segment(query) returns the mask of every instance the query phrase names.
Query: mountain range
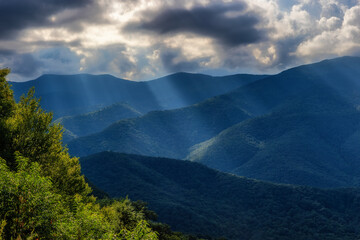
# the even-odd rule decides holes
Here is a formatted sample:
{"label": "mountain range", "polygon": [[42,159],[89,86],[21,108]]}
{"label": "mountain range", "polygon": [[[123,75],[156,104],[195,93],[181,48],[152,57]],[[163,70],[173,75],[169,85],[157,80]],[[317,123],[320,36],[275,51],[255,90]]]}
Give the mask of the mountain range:
{"label": "mountain range", "polygon": [[155,210],[159,216],[159,220],[163,221],[169,224],[176,230],[194,234],[205,234],[216,237],[225,237],[229,239],[247,239],[252,240],[275,239],[317,240],[344,239],[359,239],[360,219],[358,215],[360,203],[360,190],[352,189],[322,190],[316,188],[278,184],[274,184],[223,173],[193,162],[161,158],[157,158],[108,152],[102,152],[81,159],[82,171],[90,181],[113,197],[128,197],[133,200],[142,200],[148,202],[150,209]]}
{"label": "mountain range", "polygon": [[221,77],[215,77],[199,74],[181,73],[177,73],[165,77],[149,81],[138,82],[120,79],[110,75],[91,75],[87,74],[69,75],[44,75],[34,80],[23,82],[11,82],[15,97],[19,99],[21,95],[26,94],[31,87],[35,87],[35,96],[41,99],[41,103],[44,109],[53,112],[55,119],[60,117],[78,115],[98,110],[116,103],[123,102],[129,105],[137,111],[144,113],[154,110],[170,109],[184,107],[201,101],[213,96],[224,93],[243,85],[265,77],[267,75],[251,75],[243,74]]}
{"label": "mountain range", "polygon": [[118,121],[102,131],[88,136],[78,138],[68,143],[71,154],[83,156],[102,151],[114,151],[153,156],[157,156],[192,160],[220,170],[254,178],[277,182],[325,187],[359,186],[360,168],[354,157],[358,151],[360,114],[359,109],[360,100],[359,95],[360,58],[345,57],[290,69],[279,74],[261,79],[238,88],[226,94],[213,97],[191,106],[173,110],[151,112],[140,117]]}
{"label": "mountain range", "polygon": [[137,117],[142,115],[142,113],[133,108],[129,104],[119,102],[93,112],[73,116],[69,116],[58,118],[54,123],[59,123],[66,127],[65,135],[68,137],[63,141],[67,142],[77,137],[89,135],[93,133],[99,132],[113,123],[122,119],[133,118]]}

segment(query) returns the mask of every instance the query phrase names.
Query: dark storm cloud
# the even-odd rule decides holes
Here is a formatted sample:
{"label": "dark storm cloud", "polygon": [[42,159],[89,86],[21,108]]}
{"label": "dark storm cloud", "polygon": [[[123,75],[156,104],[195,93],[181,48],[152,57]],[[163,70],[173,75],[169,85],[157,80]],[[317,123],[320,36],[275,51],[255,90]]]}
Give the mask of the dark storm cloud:
{"label": "dark storm cloud", "polygon": [[[152,19],[141,23],[137,23],[128,25],[127,30],[148,30],[162,35],[186,32],[196,34],[213,38],[219,41],[223,44],[230,47],[258,42],[265,38],[265,31],[257,28],[257,25],[261,22],[261,17],[253,13],[246,12],[247,5],[238,3],[237,4],[217,5],[213,5],[205,7],[195,7],[191,9],[165,9],[160,11],[160,13],[153,15]],[[145,16],[155,13],[144,13]]]}
{"label": "dark storm cloud", "polygon": [[[55,26],[58,24],[62,24],[63,22],[58,23],[50,21],[49,17],[53,15],[69,9],[80,9],[89,8],[89,6],[94,6],[94,0],[4,0],[0,2],[0,26],[1,32],[0,39],[7,39],[15,37],[20,31],[29,27],[46,26]],[[84,12],[80,11],[77,15],[77,19],[71,18],[72,24],[76,24],[76,20],[78,20],[82,17],[86,17]]]}
{"label": "dark storm cloud", "polygon": [[173,72],[194,71],[200,68],[199,59],[193,60],[195,61],[190,61],[184,58],[185,57],[181,54],[180,50],[172,49],[162,49],[162,50],[160,54],[160,58],[164,68],[169,72]]}
{"label": "dark storm cloud", "polygon": [[299,64],[299,59],[295,55],[290,53],[295,52],[299,44],[303,41],[304,41],[304,38],[300,36],[301,37],[295,37],[283,39],[276,42],[275,44],[277,51],[277,58],[270,67],[275,67],[275,66],[279,69],[285,69],[286,67]]}
{"label": "dark storm cloud", "polygon": [[82,46],[82,42],[80,40],[68,41],[64,41],[60,40],[56,41],[47,41],[41,40],[43,41],[29,41],[28,43],[33,46],[44,48],[50,48],[67,46],[68,47],[78,47]]}
{"label": "dark storm cloud", "polygon": [[0,64],[1,68],[7,67],[11,69],[11,73],[26,79],[28,80],[31,78],[37,77],[39,74],[50,73],[57,73],[62,74],[75,73],[79,71],[80,66],[80,62],[81,58],[77,54],[73,52],[69,49],[65,47],[53,47],[39,50],[31,53],[20,53],[12,52],[11,54],[0,56]]}
{"label": "dark storm cloud", "polygon": [[16,54],[16,51],[8,49],[0,49],[0,57],[6,56],[10,56]]}
{"label": "dark storm cloud", "polygon": [[22,54],[20,55],[16,55],[12,57],[12,61],[9,63],[12,73],[18,74],[25,77],[30,77],[38,73],[39,69],[43,66],[43,63],[35,58],[32,54]]}

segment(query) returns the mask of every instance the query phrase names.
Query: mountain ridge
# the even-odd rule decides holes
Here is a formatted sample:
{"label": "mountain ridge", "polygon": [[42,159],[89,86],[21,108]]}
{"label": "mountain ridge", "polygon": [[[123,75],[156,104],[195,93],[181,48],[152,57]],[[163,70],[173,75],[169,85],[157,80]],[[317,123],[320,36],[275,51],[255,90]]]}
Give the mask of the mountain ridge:
{"label": "mountain ridge", "polygon": [[[302,96],[270,114],[251,119],[235,125],[223,131],[213,138],[194,147],[187,158],[191,160],[201,162],[207,165],[221,170],[255,178],[272,181],[325,187],[358,186],[359,178],[359,164],[353,163],[351,159],[341,156],[349,151],[342,147],[360,126],[360,113],[352,104],[345,101],[336,94],[325,94],[322,88],[322,93],[312,95],[308,99]],[[355,143],[349,147],[351,152],[356,147]],[[278,169],[276,171],[268,170],[272,168]],[[322,105],[324,101],[326,97],[326,105]],[[274,174],[271,178],[268,174]]]}
{"label": "mountain ridge", "polygon": [[174,229],[189,233],[202,233],[217,237],[223,236],[232,239],[260,240],[265,239],[312,239],[316,240],[329,239],[355,239],[360,235],[359,228],[360,222],[356,212],[359,207],[358,203],[360,194],[359,190],[349,189],[322,190],[316,188],[283,184],[277,184],[241,177],[211,169],[203,165],[187,161],[125,154],[110,152],[104,152],[80,158],[83,173],[94,184],[106,192],[112,197],[128,197],[133,200],[141,199],[148,202],[150,209],[155,210],[159,215],[159,219],[171,225]]}
{"label": "mountain ridge", "polygon": [[[152,112],[136,119],[120,121],[99,133],[69,142],[69,149],[72,154],[82,156],[107,150],[153,156],[158,156],[182,159],[187,157],[194,161],[198,161],[220,170],[271,181],[311,185],[322,187],[357,186],[359,175],[356,169],[360,169],[356,162],[342,156],[353,156],[357,153],[356,149],[357,135],[350,133],[358,131],[359,113],[357,109],[360,102],[359,94],[360,58],[340,58],[302,66],[245,85],[225,94],[213,97],[202,102],[185,108],[168,111]],[[233,130],[232,135],[224,135],[223,140],[215,142],[211,139],[229,128]],[[240,127],[232,128],[236,124],[252,131],[244,135]],[[249,162],[246,171],[239,168],[244,162]],[[340,169],[341,162],[345,162],[348,169]],[[258,160],[250,161],[254,157]],[[284,154],[277,158],[279,153]]]}
{"label": "mountain ridge", "polygon": [[[125,103],[116,103],[111,105],[93,112],[88,113],[79,115],[62,117],[54,121],[54,123],[59,123],[63,125],[67,131],[69,131],[77,137],[88,135],[98,132],[104,129],[113,123],[123,119],[139,117],[143,114],[129,105]],[[66,139],[66,143],[71,139]]]}
{"label": "mountain ridge", "polygon": [[55,118],[72,115],[84,114],[120,102],[124,102],[144,113],[155,110],[171,109],[183,107],[199,102],[209,97],[224,93],[237,87],[266,76],[264,75],[236,75],[230,78],[226,77],[214,77],[207,75],[200,75],[185,73],[180,76],[176,75],[166,76],[162,78],[161,83],[157,80],[138,82],[121,79],[115,77],[111,75],[92,75],[88,74],[66,75],[44,75],[34,80],[23,82],[11,82],[16,99],[18,100],[22,94],[26,94],[31,87],[35,87],[35,96],[42,98],[42,104],[46,110],[54,112]]}

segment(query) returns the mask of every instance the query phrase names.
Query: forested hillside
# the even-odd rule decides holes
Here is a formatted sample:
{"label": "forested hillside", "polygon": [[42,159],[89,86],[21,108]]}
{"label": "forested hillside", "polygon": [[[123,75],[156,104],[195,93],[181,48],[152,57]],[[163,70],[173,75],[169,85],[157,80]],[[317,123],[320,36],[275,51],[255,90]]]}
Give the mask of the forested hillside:
{"label": "forested hillside", "polygon": [[56,120],[55,123],[59,123],[66,127],[66,130],[72,134],[74,138],[88,135],[99,132],[107,127],[113,123],[125,119],[130,118],[134,118],[142,115],[142,113],[125,103],[117,103],[90,113],[72,116],[62,117]]}
{"label": "forested hillside", "polygon": [[199,143],[208,139],[225,129],[241,121],[249,118],[249,115],[236,105],[229,104],[229,100],[216,97],[207,101],[184,108],[165,111],[153,111],[139,118],[127,119],[116,122],[101,132],[88,136],[78,138],[68,143],[70,153],[79,156],[84,156],[105,150],[110,150],[120,152],[133,153],[152,156],[163,156],[177,158],[182,158],[186,157],[189,148],[195,144]]}
{"label": "forested hillside", "polygon": [[132,199],[141,199],[149,202],[149,207],[157,212],[160,220],[166,222],[178,230],[193,233],[204,233],[214,236],[224,236],[229,239],[260,240],[266,239],[319,240],[352,240],[360,238],[360,219],[358,215],[360,208],[360,191],[356,189],[323,190],[307,187],[275,184],[246,178],[224,173],[211,169],[200,164],[187,161],[131,155],[109,152],[102,152],[80,159],[83,173],[97,186],[103,189],[112,197],[123,197],[127,195]]}
{"label": "forested hillside", "polygon": [[304,96],[300,96],[288,102],[278,109],[269,114],[251,119],[230,127],[214,137],[194,147],[188,158],[193,161],[199,162],[214,168],[244,176],[276,182],[324,187],[360,186],[360,166],[353,153],[357,151],[360,141],[359,135],[355,133],[359,131],[360,113],[354,105],[346,101],[331,89],[321,88],[314,88],[312,93]]}

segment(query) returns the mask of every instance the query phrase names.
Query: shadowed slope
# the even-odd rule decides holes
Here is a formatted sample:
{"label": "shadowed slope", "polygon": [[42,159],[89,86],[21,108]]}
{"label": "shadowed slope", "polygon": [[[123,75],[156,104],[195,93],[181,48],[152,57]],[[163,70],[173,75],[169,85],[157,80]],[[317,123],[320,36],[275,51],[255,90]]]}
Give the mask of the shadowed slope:
{"label": "shadowed slope", "polygon": [[82,156],[106,150],[155,156],[165,156],[169,157],[182,158],[187,155],[188,148],[193,145],[208,139],[225,129],[249,117],[243,110],[234,105],[229,105],[227,101],[222,101],[222,99],[215,98],[200,104],[185,108],[173,110],[151,112],[143,116],[138,118],[122,120],[112,125],[100,133],[76,139],[68,143],[71,154],[78,156]]}
{"label": "shadowed slope", "polygon": [[80,115],[63,117],[56,120],[55,123],[60,123],[69,131],[77,136],[83,136],[95,133],[100,131],[107,127],[113,123],[122,119],[131,118],[137,117],[143,114],[127,104],[123,103],[118,103],[107,107],[94,112],[89,113]]}
{"label": "shadowed slope", "polygon": [[196,163],[160,158],[154,158],[132,155],[105,152],[81,158],[82,171],[89,180],[113,197],[128,197],[133,200],[141,199],[149,202],[149,207],[158,213],[161,221],[168,223],[176,230],[193,233],[201,233],[213,236],[224,236],[230,239],[258,240],[269,239],[297,239],[301,240],[310,239],[314,240],[333,239],[355,239],[359,238],[360,221],[358,215],[360,194],[358,190],[321,190],[313,188],[271,184],[219,172]]}
{"label": "shadowed slope", "polygon": [[359,135],[354,134],[360,127],[360,112],[351,104],[346,101],[336,92],[332,89],[323,87],[314,88],[304,96],[299,97],[288,102],[270,114],[255,118],[236,125],[222,132],[214,138],[193,147],[188,159],[205,164],[211,167],[224,171],[235,173],[239,175],[276,182],[308,185],[322,187],[359,186],[360,180],[360,165],[349,157],[354,149],[358,148],[360,141]]}

